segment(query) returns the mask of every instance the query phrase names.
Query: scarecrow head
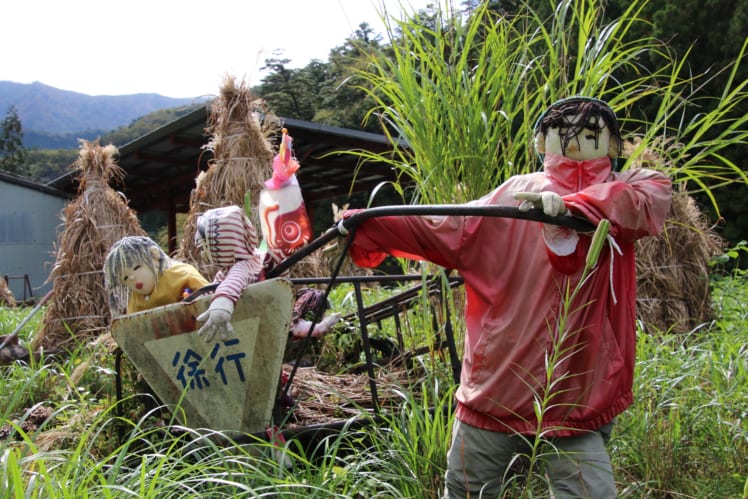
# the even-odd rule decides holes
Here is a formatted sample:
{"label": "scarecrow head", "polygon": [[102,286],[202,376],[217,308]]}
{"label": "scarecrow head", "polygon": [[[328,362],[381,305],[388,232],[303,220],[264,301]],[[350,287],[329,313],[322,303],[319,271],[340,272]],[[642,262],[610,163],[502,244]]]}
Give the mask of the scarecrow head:
{"label": "scarecrow head", "polygon": [[621,153],[622,142],[618,123],[614,112],[605,102],[597,99],[577,96],[558,101],[550,106],[536,121],[534,128],[535,149],[542,161],[546,153],[563,156],[576,161],[595,159],[607,156],[611,159],[612,166],[616,166],[616,160]]}
{"label": "scarecrow head", "polygon": [[105,286],[110,292],[110,307],[114,310],[119,310],[121,303],[124,299],[122,290],[143,295],[150,295],[155,288],[160,274],[172,265],[172,261],[166,254],[153,240],[144,236],[126,236],[113,244],[105,258],[104,267]]}
{"label": "scarecrow head", "polygon": [[164,252],[154,241],[147,237],[141,236],[127,236],[114,243],[107,254],[104,265],[104,269],[106,285],[109,289],[119,285],[127,287],[131,292],[146,295],[151,294],[161,273],[170,266],[171,259]]}

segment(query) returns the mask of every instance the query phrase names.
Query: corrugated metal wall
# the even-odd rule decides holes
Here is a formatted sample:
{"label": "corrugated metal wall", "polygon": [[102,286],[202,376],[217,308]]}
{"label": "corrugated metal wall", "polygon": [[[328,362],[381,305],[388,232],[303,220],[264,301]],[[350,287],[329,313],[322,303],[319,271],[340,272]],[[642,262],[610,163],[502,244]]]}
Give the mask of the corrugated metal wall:
{"label": "corrugated metal wall", "polygon": [[0,178],[0,279],[6,275],[17,277],[9,280],[9,287],[18,301],[30,298],[28,288],[23,278],[26,274],[34,297],[41,297],[52,287],[50,283],[46,283],[55,261],[54,249],[58,234],[62,229],[61,212],[68,200],[43,191],[18,184],[7,182]]}

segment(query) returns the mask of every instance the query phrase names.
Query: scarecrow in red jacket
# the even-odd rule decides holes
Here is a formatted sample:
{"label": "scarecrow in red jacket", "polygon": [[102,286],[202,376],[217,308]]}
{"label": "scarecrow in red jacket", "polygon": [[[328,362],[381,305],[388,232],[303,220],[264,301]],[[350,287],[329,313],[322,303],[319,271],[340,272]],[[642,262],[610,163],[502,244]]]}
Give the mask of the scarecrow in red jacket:
{"label": "scarecrow in red jacket", "polygon": [[[629,169],[620,173],[613,168],[622,148],[616,116],[605,102],[585,97],[575,97],[556,102],[535,123],[535,146],[543,161],[543,171],[513,177],[470,205],[520,205],[520,209],[541,208],[549,215],[583,217],[595,224],[605,219],[610,222],[609,242],[600,255],[596,268],[582,285],[561,325],[565,292],[579,285],[591,236],[536,222],[509,218],[454,216],[418,216],[370,218],[357,227],[350,251],[354,263],[374,268],[388,255],[427,260],[462,274],[467,297],[465,313],[466,333],[452,444],[447,458],[447,497],[497,497],[510,462],[535,436],[550,440],[544,471],[556,496],[608,498],[617,496],[611,465],[605,446],[615,417],[631,405],[635,352],[635,240],[661,232],[671,201],[671,182],[665,175],[649,169]],[[542,418],[535,412],[545,397]],[[548,359],[557,359],[549,372]],[[545,382],[552,371],[553,384]]]}

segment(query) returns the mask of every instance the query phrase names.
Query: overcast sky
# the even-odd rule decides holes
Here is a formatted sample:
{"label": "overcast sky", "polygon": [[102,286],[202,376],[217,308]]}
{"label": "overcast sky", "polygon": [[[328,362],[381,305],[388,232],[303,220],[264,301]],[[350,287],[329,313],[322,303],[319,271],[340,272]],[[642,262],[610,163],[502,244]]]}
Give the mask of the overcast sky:
{"label": "overcast sky", "polygon": [[402,9],[410,13],[438,0],[223,0],[133,0],[114,2],[106,0],[4,0],[0,5],[0,46],[4,47],[0,67],[0,80],[27,83],[37,81],[56,88],[92,95],[121,95],[139,93],[155,93],[171,97],[193,97],[216,94],[226,73],[256,84],[262,76],[259,70],[276,49],[283,49],[282,57],[291,59],[291,67],[304,67],[313,57],[326,62],[330,49],[343,44],[361,22],[368,22],[376,32],[385,35],[380,15],[385,7],[391,15],[400,18]]}

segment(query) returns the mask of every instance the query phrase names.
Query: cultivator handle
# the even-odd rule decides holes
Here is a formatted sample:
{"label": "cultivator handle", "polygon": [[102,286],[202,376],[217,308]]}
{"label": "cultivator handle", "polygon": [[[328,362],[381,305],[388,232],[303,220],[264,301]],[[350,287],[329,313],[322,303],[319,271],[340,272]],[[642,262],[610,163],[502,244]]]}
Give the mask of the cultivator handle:
{"label": "cultivator handle", "polygon": [[[565,227],[580,232],[594,232],[596,226],[584,218],[565,215],[551,216],[544,213],[542,209],[532,209],[521,212],[517,206],[476,206],[443,204],[445,205],[396,205],[371,208],[356,213],[343,221],[344,228],[352,232],[362,222],[371,218],[390,216],[480,216],[521,219],[540,222]],[[267,277],[277,277],[287,270],[297,262],[334,239],[344,235],[337,224],[312,241],[281,262],[267,273]]]}

